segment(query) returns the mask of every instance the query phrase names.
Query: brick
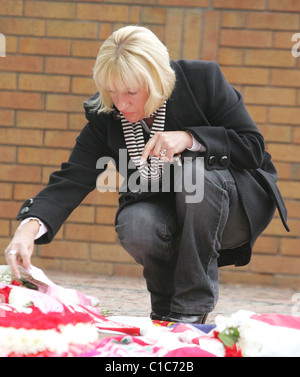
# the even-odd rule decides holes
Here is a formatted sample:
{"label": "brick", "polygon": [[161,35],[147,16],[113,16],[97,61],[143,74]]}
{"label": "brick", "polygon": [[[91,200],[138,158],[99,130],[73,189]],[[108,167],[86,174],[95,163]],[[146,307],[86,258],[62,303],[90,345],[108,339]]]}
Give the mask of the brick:
{"label": "brick", "polygon": [[21,54],[45,55],[50,56],[48,55],[66,56],[70,55],[70,41],[56,38],[20,38],[19,43],[19,50]]}
{"label": "brick", "polygon": [[223,46],[245,47],[260,48],[270,48],[272,45],[272,33],[269,31],[244,30],[229,29],[224,29],[226,30],[221,30],[220,45]]}
{"label": "brick", "polygon": [[[3,162],[15,162],[16,158],[16,148],[11,146],[1,145],[0,148],[1,153],[0,156],[0,161]],[[4,135],[4,132],[3,133]]]}
{"label": "brick", "polygon": [[24,74],[20,74],[19,79],[19,89],[21,90],[30,91],[51,92],[68,93],[70,88],[70,78],[66,76],[47,75],[43,74],[44,75]]}
{"label": "brick", "polygon": [[19,183],[15,183],[14,185],[13,196],[14,200],[19,200],[24,201],[35,196],[45,187],[44,185],[28,183],[26,184]]}
{"label": "brick", "polygon": [[279,161],[294,162],[300,162],[300,145],[287,144],[271,143],[269,144],[268,145],[268,149],[273,156],[273,158]]}
{"label": "brick", "polygon": [[83,112],[79,113],[81,114],[73,114],[73,113],[69,115],[69,129],[74,130],[81,130],[83,127],[87,122],[87,120]]}
{"label": "brick", "polygon": [[294,289],[296,293],[297,292],[300,285],[300,278],[294,275],[289,276],[287,275],[275,275],[274,278],[274,282],[273,284],[279,287],[290,289]]}
{"label": "brick", "polygon": [[69,95],[59,95],[49,94],[48,96],[47,94],[46,105],[46,110],[54,111],[73,112],[83,112],[83,103],[86,99],[86,97],[75,96]]}
{"label": "brick", "polygon": [[33,257],[32,260],[32,264],[43,270],[49,270],[47,271],[53,270],[58,271],[56,270],[61,270],[61,262],[59,259],[47,258],[39,258]]}
{"label": "brick", "polygon": [[75,144],[75,140],[78,135],[78,132],[64,131],[46,131],[45,133],[45,137],[44,144],[46,147],[63,148],[73,148]]}
{"label": "brick", "polygon": [[100,28],[99,38],[102,40],[104,40],[106,39],[111,35],[113,31],[112,24],[108,23],[101,23]]}
{"label": "brick", "polygon": [[267,120],[267,114],[268,110],[266,106],[259,106],[247,105],[247,109],[249,112],[254,121],[258,123],[265,123]]}
{"label": "brick", "polygon": [[134,24],[138,23],[140,19],[141,7],[139,6],[131,6],[129,9],[129,15],[128,22],[132,24]]}
{"label": "brick", "polygon": [[282,195],[286,198],[295,199],[299,199],[300,186],[300,182],[296,181],[280,181],[279,180],[278,185],[280,188]]}
{"label": "brick", "polygon": [[267,85],[269,80],[269,69],[259,68],[236,67],[222,67],[222,71],[227,79],[231,84],[262,85]]}
{"label": "brick", "polygon": [[116,209],[111,207],[100,207],[102,208],[97,208],[96,213],[96,222],[97,224],[110,225],[114,225],[116,212]]}
{"label": "brick", "polygon": [[152,24],[165,24],[166,18],[166,9],[162,8],[144,7],[142,7],[140,16],[141,22],[146,23],[146,22]]}
{"label": "brick", "polygon": [[70,216],[68,220],[68,223],[86,223],[93,224],[95,221],[95,210],[94,206],[86,206],[80,205],[82,206],[77,207],[74,211]]}
{"label": "brick", "polygon": [[[285,236],[288,234],[289,236],[289,233],[286,232],[285,228],[284,228],[280,219],[276,217],[274,217],[274,218],[270,224],[264,231],[262,235],[263,236]],[[289,221],[289,226],[291,226],[291,221]]]}
{"label": "brick", "polygon": [[114,275],[119,276],[130,276],[134,278],[142,278],[143,276],[143,270],[142,266],[141,266],[136,263],[134,264],[114,264]]}
{"label": "brick", "polygon": [[69,58],[58,58],[51,57],[47,58],[46,57],[45,72],[47,73],[62,74],[69,75],[92,76],[92,70],[95,63],[95,59],[91,59]]}
{"label": "brick", "polygon": [[265,125],[261,126],[260,125],[260,130],[262,133],[264,137],[267,142],[284,142],[289,143],[287,142],[292,142],[292,127],[286,126]]}
{"label": "brick", "polygon": [[75,40],[73,41],[72,42],[72,51],[71,55],[77,57],[81,57],[92,58],[96,59],[97,56],[101,46],[101,43],[98,41],[85,41]]}
{"label": "brick", "polygon": [[103,206],[101,205],[110,206],[115,206],[115,208],[118,204],[118,193],[116,192],[112,192],[100,193],[96,190],[95,190],[89,194],[83,201],[82,203],[85,204],[89,204]]}
{"label": "brick", "polygon": [[37,130],[33,130],[15,129],[9,128],[11,129],[6,129],[5,132],[1,133],[0,136],[0,143],[10,145],[30,145],[35,146],[42,145],[43,141],[43,131]]}
{"label": "brick", "polygon": [[37,163],[41,165],[60,165],[60,162],[67,161],[70,153],[70,151],[65,149],[43,148],[34,148],[20,147],[18,154],[18,163],[23,164],[35,164]]}
{"label": "brick", "polygon": [[16,92],[4,91],[0,91],[0,107],[7,109],[28,109],[37,110],[43,108],[43,95],[36,93]]}
{"label": "brick", "polygon": [[106,262],[133,263],[135,263],[134,260],[120,245],[116,244],[106,244],[102,243],[98,244],[91,244],[91,260]]}
{"label": "brick", "polygon": [[0,86],[1,90],[12,90],[16,89],[17,81],[17,75],[14,73],[4,73],[0,72]]}
{"label": "brick", "polygon": [[277,162],[275,166],[278,173],[280,179],[291,179],[291,163],[289,163]]}
{"label": "brick", "polygon": [[239,12],[223,12],[222,14],[221,21],[222,27],[233,28],[244,28],[244,27],[246,23],[246,14],[247,13],[238,11]]}
{"label": "brick", "polygon": [[11,237],[0,237],[0,247],[2,251],[3,249],[3,253],[0,253],[0,261],[1,265],[5,265],[7,264],[6,260],[4,256],[4,251],[10,242],[11,241]]}
{"label": "brick", "polygon": [[42,168],[42,176],[41,183],[45,185],[48,184],[50,174],[55,171],[59,171],[60,169],[60,163],[59,163],[55,166],[48,166],[50,167],[44,166]]}
{"label": "brick", "polygon": [[52,37],[78,38],[85,39],[94,39],[97,37],[97,33],[98,27],[96,23],[87,22],[61,21],[53,20],[51,21],[47,21],[46,35]]}
{"label": "brick", "polygon": [[243,59],[243,51],[242,49],[228,48],[219,48],[219,60],[218,60],[220,65],[229,65],[238,66],[242,65]]}
{"label": "brick", "polygon": [[281,67],[286,68],[295,67],[296,63],[296,59],[292,56],[291,51],[269,50],[261,50],[254,49],[250,50],[245,50],[245,59],[244,61],[245,65],[259,66],[274,67]]}
{"label": "brick", "polygon": [[85,94],[89,96],[96,92],[97,90],[94,80],[91,78],[82,78],[76,77],[72,79],[72,81],[71,92],[75,94]]}
{"label": "brick", "polygon": [[53,129],[66,129],[68,120],[67,114],[62,113],[50,112],[44,112],[22,111],[17,111],[17,116],[16,123],[17,127],[26,128],[30,128]]}
{"label": "brick", "polygon": [[299,87],[300,77],[300,73],[298,70],[280,69],[273,69],[271,72],[271,84],[275,86],[290,87]]}
{"label": "brick", "polygon": [[25,3],[24,13],[25,17],[40,18],[47,18],[74,19],[76,13],[76,9],[75,4],[61,2],[53,1],[27,1]]}
{"label": "brick", "polygon": [[10,36],[6,36],[6,53],[16,53],[18,48],[18,38],[16,37]]}
{"label": "brick", "polygon": [[231,271],[227,271],[222,268],[222,270],[220,270],[220,282],[226,284],[241,284],[245,285],[250,286],[252,285],[254,280],[256,285],[267,285],[269,286],[274,284],[273,281],[273,275],[261,274],[250,273],[239,268],[238,270],[239,272],[235,271],[238,269]]}
{"label": "brick", "polygon": [[45,35],[45,21],[43,20],[32,19],[18,18],[1,18],[1,33],[6,34],[28,36],[41,36]]}
{"label": "brick", "polygon": [[213,0],[213,6],[214,8],[235,9],[253,9],[264,10],[265,8],[265,4],[264,0],[254,0],[250,1],[230,0]]}
{"label": "brick", "polygon": [[284,124],[299,125],[300,113],[300,109],[295,107],[272,107],[271,109],[270,107],[269,120],[270,122],[275,124]]}
{"label": "brick", "polygon": [[267,12],[265,13],[259,12],[250,12],[248,15],[247,27],[255,29],[279,30],[298,30],[299,21],[297,14],[291,14],[271,13]]}
{"label": "brick", "polygon": [[298,144],[300,144],[300,129],[298,128],[294,128],[294,142]]}
{"label": "brick", "polygon": [[181,57],[181,37],[183,30],[183,13],[181,9],[168,9],[167,11],[166,20],[165,43],[169,50],[170,55],[172,59],[176,60]]}
{"label": "brick", "polygon": [[158,5],[168,6],[185,7],[209,7],[209,0],[158,0]]}
{"label": "brick", "polygon": [[10,110],[0,110],[0,125],[3,126],[10,126],[14,125],[14,119],[15,115],[14,111]]}
{"label": "brick", "polygon": [[20,209],[20,203],[18,203],[14,201],[0,201],[0,217],[4,219],[15,219],[16,216]]}
{"label": "brick", "polygon": [[9,183],[0,183],[0,199],[11,200],[12,198],[13,188],[13,184]]}
{"label": "brick", "polygon": [[126,22],[128,19],[128,6],[119,5],[89,4],[79,3],[77,7],[77,19],[82,20],[88,20],[116,22]]}
{"label": "brick", "polygon": [[65,229],[65,236],[67,240],[76,240],[93,242],[97,242],[116,243],[117,238],[114,227],[108,226],[97,225],[75,224],[66,224]]}
{"label": "brick", "polygon": [[291,51],[292,47],[292,46],[296,43],[292,41],[292,37],[293,33],[289,32],[278,32],[274,31],[273,34],[274,41],[273,42],[273,47],[275,48],[282,49],[286,49],[290,51]]}
{"label": "brick", "polygon": [[200,55],[200,47],[202,20],[202,12],[196,11],[191,11],[185,15],[184,22],[183,46],[183,57],[190,59],[199,59]]}
{"label": "brick", "polygon": [[54,240],[51,244],[43,245],[39,254],[40,257],[51,257],[51,258],[83,260],[88,259],[89,255],[89,244],[85,242],[60,241],[59,241]]}
{"label": "brick", "polygon": [[299,275],[300,263],[299,258],[286,257],[264,256],[256,255],[253,259],[250,265],[251,271],[263,273],[271,273],[288,274],[293,275],[291,274]]}
{"label": "brick", "polygon": [[165,31],[165,27],[164,25],[160,25],[156,24],[148,25],[146,24],[145,26],[149,28],[161,41],[164,41]]}
{"label": "brick", "polygon": [[245,103],[254,104],[263,104],[280,105],[287,106],[295,104],[296,100],[296,91],[293,89],[280,88],[258,87],[249,87],[245,87],[244,96]]}
{"label": "brick", "polygon": [[279,247],[279,242],[277,238],[275,237],[267,237],[261,236],[263,237],[259,237],[255,244],[254,248],[254,252],[256,253],[263,254],[274,254],[274,256],[277,252]]}
{"label": "brick", "polygon": [[93,274],[110,276],[113,275],[113,265],[110,263],[98,263],[92,262],[92,263],[88,261],[87,262],[76,260],[77,261],[67,260],[62,260],[62,271],[74,273],[87,274]]}
{"label": "brick", "polygon": [[206,11],[204,15],[204,24],[202,48],[202,53],[201,58],[204,60],[212,60],[216,61],[218,57],[219,41],[219,34],[220,16],[220,12],[212,11]]}
{"label": "brick", "polygon": [[[297,105],[300,106],[300,90],[297,91],[298,93]],[[299,64],[300,64],[300,63],[299,62]]]}
{"label": "brick", "polygon": [[271,10],[288,12],[291,11],[295,12],[299,12],[300,10],[300,5],[298,1],[292,0],[270,0],[268,8]]}
{"label": "brick", "polygon": [[0,59],[0,71],[24,72],[42,72],[43,70],[43,58],[39,57],[24,56],[18,55],[10,55],[3,58],[5,59]]}
{"label": "brick", "polygon": [[300,203],[297,199],[295,200],[286,200],[285,203],[288,213],[289,218],[299,218],[300,212]]}
{"label": "brick", "polygon": [[0,15],[7,16],[22,16],[23,8],[23,1],[21,0],[14,0],[13,2],[5,0],[0,0]]}
{"label": "brick", "polygon": [[0,220],[0,236],[9,236],[10,234],[10,222],[7,220]]}

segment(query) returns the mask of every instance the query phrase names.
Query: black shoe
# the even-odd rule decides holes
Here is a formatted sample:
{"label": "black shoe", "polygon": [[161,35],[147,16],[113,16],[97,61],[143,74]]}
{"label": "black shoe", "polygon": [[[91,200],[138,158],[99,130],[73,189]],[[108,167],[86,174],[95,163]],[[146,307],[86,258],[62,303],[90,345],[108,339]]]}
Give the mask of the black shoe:
{"label": "black shoe", "polygon": [[151,311],[150,316],[151,320],[156,320],[161,321],[163,320],[162,318],[166,315],[164,314],[160,314],[153,311]]}
{"label": "black shoe", "polygon": [[161,317],[163,321],[171,322],[190,323],[205,324],[208,315],[207,313],[198,315],[192,315],[179,313],[171,312],[169,315]]}

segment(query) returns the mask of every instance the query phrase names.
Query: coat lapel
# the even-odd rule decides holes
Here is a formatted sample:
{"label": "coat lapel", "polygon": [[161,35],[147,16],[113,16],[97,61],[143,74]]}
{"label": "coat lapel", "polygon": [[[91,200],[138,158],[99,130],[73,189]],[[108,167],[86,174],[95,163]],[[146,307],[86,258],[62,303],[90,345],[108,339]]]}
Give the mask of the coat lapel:
{"label": "coat lapel", "polygon": [[194,126],[200,124],[204,126],[210,126],[210,124],[200,107],[182,70],[178,63],[171,61],[171,65],[175,72],[176,76],[176,81],[175,88],[167,104],[166,126],[166,130],[174,130],[174,128],[180,130],[186,127]]}

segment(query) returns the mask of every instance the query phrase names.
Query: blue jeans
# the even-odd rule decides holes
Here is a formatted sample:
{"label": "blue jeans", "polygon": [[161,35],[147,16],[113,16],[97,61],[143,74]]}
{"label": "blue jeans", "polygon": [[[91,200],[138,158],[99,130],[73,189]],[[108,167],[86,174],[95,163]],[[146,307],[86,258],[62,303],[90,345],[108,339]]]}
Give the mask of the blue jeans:
{"label": "blue jeans", "polygon": [[[131,204],[123,209],[119,214],[116,221],[116,230],[121,244],[136,261],[144,267],[143,272],[151,298],[152,310],[160,314],[167,314],[171,311],[186,314],[198,314],[212,312],[218,300],[218,250],[235,248],[248,242],[250,238],[250,232],[248,222],[240,201],[234,180],[229,170],[205,170],[204,179],[204,196],[202,201],[198,203],[186,203],[186,195],[190,195],[183,188],[182,192],[168,193],[159,193],[143,201]],[[193,170],[198,168],[193,160]]]}

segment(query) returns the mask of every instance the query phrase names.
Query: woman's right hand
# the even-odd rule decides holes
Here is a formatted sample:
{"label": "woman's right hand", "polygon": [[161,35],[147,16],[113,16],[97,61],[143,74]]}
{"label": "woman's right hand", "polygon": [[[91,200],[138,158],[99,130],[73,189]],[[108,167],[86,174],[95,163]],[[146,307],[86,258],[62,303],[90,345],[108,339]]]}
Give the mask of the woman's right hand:
{"label": "woman's right hand", "polygon": [[20,274],[18,269],[18,265],[22,266],[28,270],[31,264],[31,258],[34,248],[34,243],[35,237],[39,231],[40,223],[36,220],[31,220],[17,229],[13,238],[7,247],[5,251],[6,260],[12,271],[17,278],[20,278]]}

